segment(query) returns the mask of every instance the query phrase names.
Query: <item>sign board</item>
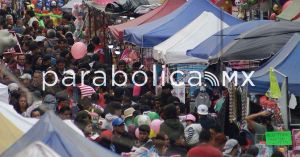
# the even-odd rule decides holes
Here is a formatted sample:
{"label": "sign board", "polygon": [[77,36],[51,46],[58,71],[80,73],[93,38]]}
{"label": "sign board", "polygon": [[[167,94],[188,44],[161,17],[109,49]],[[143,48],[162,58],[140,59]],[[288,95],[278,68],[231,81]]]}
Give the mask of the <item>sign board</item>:
{"label": "sign board", "polygon": [[280,132],[266,132],[266,144],[269,145],[279,146],[292,145],[292,136],[291,131],[284,131]]}
{"label": "sign board", "polygon": [[267,157],[272,155],[273,151],[272,146],[268,146],[264,144],[256,144],[256,146],[259,150],[257,157]]}
{"label": "sign board", "polygon": [[[195,74],[191,74],[188,72],[192,71],[196,71],[200,72],[203,76],[201,77],[204,77],[203,72],[207,67],[207,65],[199,64],[179,64],[176,66],[176,70],[182,71],[184,74],[185,75],[178,74],[176,78],[177,81],[181,81],[186,83],[187,84],[190,77],[197,77],[197,75]],[[194,87],[189,87],[189,95],[192,96],[193,96],[193,93],[200,87],[196,86],[192,86]],[[194,79],[196,80],[191,80],[191,82],[196,83],[197,83],[198,80]],[[195,81],[197,82],[194,82]]]}

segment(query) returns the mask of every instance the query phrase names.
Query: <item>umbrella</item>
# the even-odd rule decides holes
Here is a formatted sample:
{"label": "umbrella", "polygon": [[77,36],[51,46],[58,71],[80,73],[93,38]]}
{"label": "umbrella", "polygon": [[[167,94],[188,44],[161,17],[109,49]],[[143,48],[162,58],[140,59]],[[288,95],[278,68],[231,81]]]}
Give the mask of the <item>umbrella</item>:
{"label": "umbrella", "polygon": [[261,60],[269,58],[273,55],[277,53],[288,41],[295,33],[300,32],[300,22],[279,21],[281,22],[274,22],[273,24],[265,25],[258,27],[247,32],[242,34],[238,37],[231,43],[222,50],[216,55],[211,57],[210,60],[211,63],[215,63],[219,60],[225,62],[241,60]]}

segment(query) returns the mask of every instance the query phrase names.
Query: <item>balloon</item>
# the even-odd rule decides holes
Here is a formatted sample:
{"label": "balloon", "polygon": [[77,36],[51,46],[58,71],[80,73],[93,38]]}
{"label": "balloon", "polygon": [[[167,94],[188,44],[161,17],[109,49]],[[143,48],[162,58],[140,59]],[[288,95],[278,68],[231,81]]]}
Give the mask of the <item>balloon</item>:
{"label": "balloon", "polygon": [[80,42],[76,42],[71,48],[71,53],[74,59],[80,59],[84,57],[87,53],[87,47],[84,43]]}
{"label": "balloon", "polygon": [[139,128],[136,128],[135,132],[135,136],[138,140],[139,136]]}
{"label": "balloon", "polygon": [[150,125],[151,121],[149,117],[146,115],[140,115],[138,119],[138,126],[145,125],[143,124],[147,125]]}
{"label": "balloon", "polygon": [[270,17],[270,20],[276,20],[276,14],[274,13],[272,13]]}
{"label": "balloon", "polygon": [[156,119],[152,121],[150,125],[150,128],[157,134],[158,134],[160,130],[160,126],[162,123],[162,121],[158,119]]}
{"label": "balloon", "polygon": [[158,119],[161,117],[157,114],[159,113],[153,112],[149,112],[151,113],[148,113],[149,118],[150,116],[151,121],[156,120],[154,119]]}
{"label": "balloon", "polygon": [[137,128],[138,125],[138,120],[140,115],[137,115],[134,119],[134,123]]}
{"label": "balloon", "polygon": [[157,134],[154,132],[155,131],[151,129],[150,131],[149,138],[153,138],[156,137]]}
{"label": "balloon", "polygon": [[286,2],[282,7],[282,11],[283,11],[294,1],[290,0]]}

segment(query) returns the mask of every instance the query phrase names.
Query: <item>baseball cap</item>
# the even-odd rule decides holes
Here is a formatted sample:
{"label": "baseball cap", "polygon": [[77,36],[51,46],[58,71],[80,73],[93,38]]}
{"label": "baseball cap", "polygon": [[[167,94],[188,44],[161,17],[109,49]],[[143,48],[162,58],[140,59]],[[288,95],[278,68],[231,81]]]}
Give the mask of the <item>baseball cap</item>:
{"label": "baseball cap", "polygon": [[11,83],[8,85],[8,89],[10,93],[11,92],[19,90],[19,85],[16,83]]}
{"label": "baseball cap", "polygon": [[238,141],[234,139],[229,139],[226,143],[223,149],[224,149],[224,153],[227,154],[229,154],[232,150],[238,143]]}
{"label": "baseball cap", "polygon": [[127,109],[124,111],[124,118],[127,118],[133,116],[133,111],[134,113],[135,109],[131,107]]}
{"label": "baseball cap", "polygon": [[100,137],[103,138],[107,138],[105,139],[111,140],[113,135],[111,131],[107,130],[106,130],[102,132],[101,131]]}
{"label": "baseball cap", "polygon": [[197,113],[200,115],[208,115],[208,107],[206,105],[202,104],[200,105],[199,105],[197,109]]}
{"label": "baseball cap", "polygon": [[74,71],[75,70],[70,69],[65,71],[64,70],[64,74],[65,76],[69,75],[73,76],[76,75]]}
{"label": "baseball cap", "polygon": [[195,122],[196,120],[195,116],[191,114],[188,114],[186,117],[186,121],[190,120],[191,121]]}
{"label": "baseball cap", "polygon": [[47,38],[43,36],[37,36],[35,40],[36,42],[40,42],[45,40]]}
{"label": "baseball cap", "polygon": [[113,126],[121,126],[119,125],[124,124],[124,120],[120,118],[117,118],[113,120],[112,123]]}
{"label": "baseball cap", "polygon": [[19,79],[27,79],[31,80],[31,75],[27,73],[25,73],[19,77],[21,78]]}

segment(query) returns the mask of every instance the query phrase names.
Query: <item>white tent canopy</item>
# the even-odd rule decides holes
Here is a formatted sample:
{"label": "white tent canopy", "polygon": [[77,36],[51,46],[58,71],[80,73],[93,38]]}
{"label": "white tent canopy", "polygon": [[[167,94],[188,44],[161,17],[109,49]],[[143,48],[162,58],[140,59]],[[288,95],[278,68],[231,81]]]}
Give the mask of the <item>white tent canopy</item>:
{"label": "white tent canopy", "polygon": [[[1,113],[11,122],[24,133],[25,133],[30,129],[31,129],[33,125],[37,123],[38,119],[32,118],[26,118],[17,113],[14,109],[13,106],[2,102],[0,102],[0,113]],[[75,126],[75,124],[70,120],[64,120],[65,124],[66,124],[75,131],[79,134],[83,136],[85,136],[84,135],[80,129]]]}
{"label": "white tent canopy", "polygon": [[30,118],[26,118],[17,113],[14,109],[13,106],[2,102],[0,102],[0,113],[1,113],[11,122],[24,133],[26,133],[38,120],[39,119]]}
{"label": "white tent canopy", "polygon": [[192,63],[207,63],[207,60],[201,59],[195,57],[187,56],[186,53],[187,50],[195,48],[198,45],[214,34],[223,29],[229,27],[229,25],[225,23],[220,19],[210,12],[205,11],[198,17],[192,22],[168,39],[158,45],[154,46],[153,58],[164,64]]}
{"label": "white tent canopy", "polygon": [[61,157],[57,153],[46,145],[39,141],[36,141],[29,145],[13,157]]}
{"label": "white tent canopy", "polygon": [[67,12],[71,12],[74,5],[75,4],[77,3],[82,4],[82,0],[71,0],[61,8],[63,12],[64,11]]}
{"label": "white tent canopy", "polygon": [[8,103],[9,97],[8,90],[8,86],[4,85],[5,84],[0,83],[0,101],[6,103]]}

